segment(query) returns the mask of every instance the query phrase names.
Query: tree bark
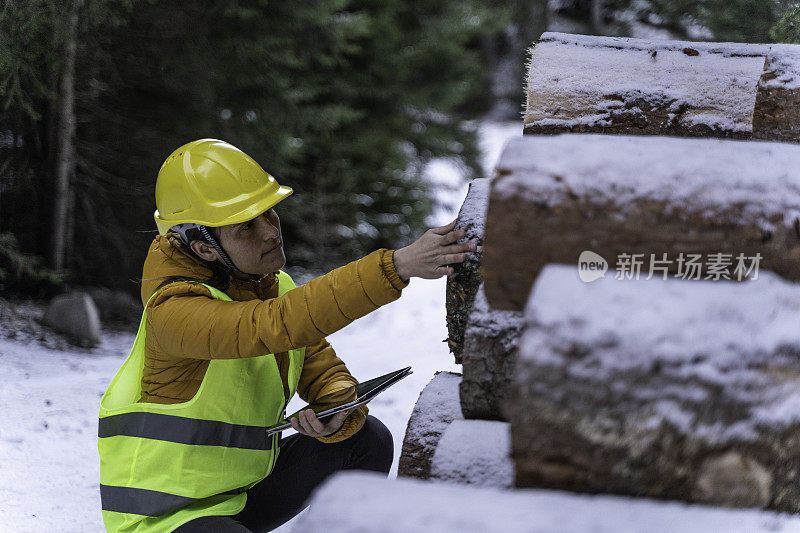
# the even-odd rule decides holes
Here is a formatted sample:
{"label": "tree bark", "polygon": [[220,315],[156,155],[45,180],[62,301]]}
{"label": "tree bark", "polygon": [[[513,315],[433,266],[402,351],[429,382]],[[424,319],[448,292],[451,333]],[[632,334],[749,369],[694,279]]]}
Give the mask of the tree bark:
{"label": "tree bark", "polygon": [[79,17],[79,1],[70,2],[67,15],[63,59],[60,96],[57,158],[56,163],[53,227],[53,242],[50,257],[50,267],[59,271],[65,269],[67,244],[70,197],[70,181],[75,169],[75,131],[76,127],[75,112],[75,63],[77,51],[77,29]]}

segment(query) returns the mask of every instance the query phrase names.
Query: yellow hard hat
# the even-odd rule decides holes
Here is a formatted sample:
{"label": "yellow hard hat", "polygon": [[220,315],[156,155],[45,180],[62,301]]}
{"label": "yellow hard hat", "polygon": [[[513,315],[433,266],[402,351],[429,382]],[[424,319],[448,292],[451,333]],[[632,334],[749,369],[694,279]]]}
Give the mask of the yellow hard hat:
{"label": "yellow hard hat", "polygon": [[253,159],[242,151],[228,143],[217,139],[200,139],[183,145],[168,156],[159,171],[155,189],[156,209],[154,216],[160,234],[164,235],[176,224],[192,223],[214,227],[245,222],[268,210],[293,192],[291,188],[282,186]]}

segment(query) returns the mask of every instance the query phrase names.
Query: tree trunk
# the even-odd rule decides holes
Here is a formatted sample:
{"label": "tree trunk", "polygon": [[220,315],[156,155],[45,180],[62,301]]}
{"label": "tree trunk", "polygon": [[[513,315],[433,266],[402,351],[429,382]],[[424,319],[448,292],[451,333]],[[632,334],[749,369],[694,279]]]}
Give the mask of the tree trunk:
{"label": "tree trunk", "polygon": [[317,161],[315,165],[314,178],[313,199],[312,204],[314,208],[312,225],[314,232],[310,235],[315,258],[318,265],[327,265],[330,260],[328,250],[326,234],[327,228],[327,218],[325,198],[326,198],[326,182],[330,166],[321,161]]}
{"label": "tree trunk", "polygon": [[603,19],[603,14],[604,0],[591,0],[591,22],[594,35],[601,35],[605,34],[605,25]]}
{"label": "tree trunk", "polygon": [[75,131],[76,125],[74,105],[75,101],[75,64],[77,49],[77,34],[79,1],[70,2],[67,15],[61,83],[60,98],[57,157],[56,165],[52,247],[49,259],[51,268],[60,271],[65,267],[67,246],[70,197],[70,180],[75,170]]}

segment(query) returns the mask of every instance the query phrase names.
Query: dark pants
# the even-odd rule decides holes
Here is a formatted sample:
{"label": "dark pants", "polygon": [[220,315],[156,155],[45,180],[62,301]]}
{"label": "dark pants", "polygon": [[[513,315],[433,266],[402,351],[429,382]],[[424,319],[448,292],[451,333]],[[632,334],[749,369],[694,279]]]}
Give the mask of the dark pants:
{"label": "dark pants", "polygon": [[179,527],[175,532],[186,533],[215,532],[226,533],[237,533],[269,531],[281,525],[299,513],[306,505],[311,492],[329,476],[341,470],[368,470],[389,473],[393,458],[393,441],[391,433],[381,421],[369,414],[364,425],[360,431],[346,440],[330,444],[323,443],[314,438],[299,434],[294,434],[281,440],[279,457],[271,474],[248,491],[247,503],[242,511],[234,516],[218,516],[195,519]]}

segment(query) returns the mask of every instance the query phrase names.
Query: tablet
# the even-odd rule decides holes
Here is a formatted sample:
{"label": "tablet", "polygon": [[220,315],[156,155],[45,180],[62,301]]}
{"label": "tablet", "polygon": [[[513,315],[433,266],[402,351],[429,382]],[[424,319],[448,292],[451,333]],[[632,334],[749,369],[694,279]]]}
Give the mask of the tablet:
{"label": "tablet", "polygon": [[[356,385],[356,398],[344,404],[331,408],[320,411],[315,411],[317,417],[320,421],[325,422],[333,415],[344,410],[350,409],[365,404],[373,399],[378,395],[399,381],[412,373],[411,367],[404,368],[375,378]],[[299,411],[297,411],[278,424],[268,427],[267,432],[268,437],[278,432],[291,428],[291,424],[288,420],[298,415]],[[304,407],[301,411],[308,408]]]}

